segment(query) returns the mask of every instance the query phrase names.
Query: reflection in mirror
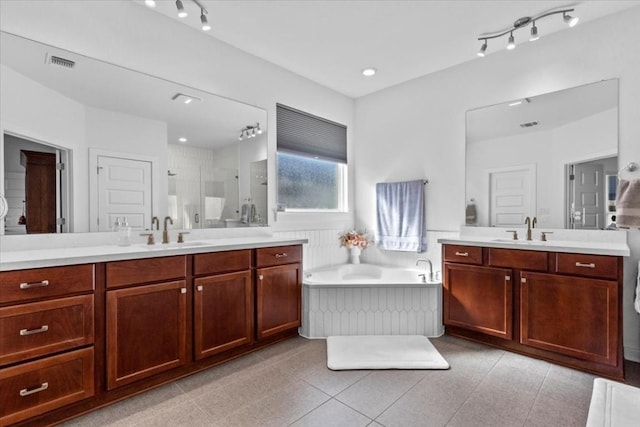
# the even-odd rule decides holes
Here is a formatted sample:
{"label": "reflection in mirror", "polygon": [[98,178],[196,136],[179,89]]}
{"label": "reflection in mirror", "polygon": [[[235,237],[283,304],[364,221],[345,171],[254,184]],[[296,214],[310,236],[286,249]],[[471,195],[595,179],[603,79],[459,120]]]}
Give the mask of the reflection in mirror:
{"label": "reflection in mirror", "polygon": [[[24,168],[15,155],[29,151],[56,151],[60,158],[68,155],[68,164],[51,179],[55,210],[54,228],[42,229],[38,232],[109,231],[126,216],[128,225],[140,229],[151,229],[152,216],[172,216],[175,228],[191,228],[266,225],[266,204],[258,206],[252,193],[251,163],[266,160],[267,123],[265,110],[44,44],[0,32],[2,118],[0,148],[3,158],[0,169],[4,179],[0,183],[0,193],[12,193],[11,215],[7,217],[0,233],[23,233],[36,225],[35,219],[19,225],[24,199],[26,217],[36,212],[33,196],[28,196]],[[241,130],[260,124],[261,134],[238,141]],[[240,221],[243,202],[256,212],[247,222]],[[16,148],[16,140],[21,141],[22,148]],[[39,143],[41,149],[35,149],[32,143]]]}
{"label": "reflection in mirror", "polygon": [[615,206],[607,201],[612,199],[604,177],[617,173],[618,135],[618,79],[613,79],[551,93],[521,99],[468,111],[466,118],[466,225],[501,227],[524,227],[525,217],[536,217],[538,228],[602,229],[611,225],[615,218]]}

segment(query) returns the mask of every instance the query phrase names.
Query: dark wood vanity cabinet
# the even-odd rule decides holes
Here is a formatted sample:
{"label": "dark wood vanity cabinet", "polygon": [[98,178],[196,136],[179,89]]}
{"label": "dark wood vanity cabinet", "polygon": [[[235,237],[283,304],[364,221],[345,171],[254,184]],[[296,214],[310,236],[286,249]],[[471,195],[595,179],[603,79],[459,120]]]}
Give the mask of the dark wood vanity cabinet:
{"label": "dark wood vanity cabinet", "polygon": [[561,253],[445,244],[443,250],[444,289],[443,300],[444,323],[447,333],[483,342],[514,351],[618,379],[623,377],[621,301],[622,277],[622,258],[615,256]]}
{"label": "dark wood vanity cabinet", "polygon": [[194,255],[194,273],[202,276],[194,278],[194,351],[195,359],[202,359],[252,342],[254,320],[252,274],[251,269],[251,250],[246,250],[205,254]]}
{"label": "dark wood vanity cabinet", "polygon": [[94,264],[0,272],[0,426],[10,425],[89,398],[95,395],[94,376]]}
{"label": "dark wood vanity cabinet", "polygon": [[301,246],[286,246],[288,247],[264,248],[256,250],[257,263],[256,276],[256,293],[257,339],[261,339],[284,331],[297,328],[301,325],[301,296],[302,268],[301,263],[302,255]]}
{"label": "dark wood vanity cabinet", "polygon": [[268,345],[296,335],[301,317],[302,245],[291,245],[172,256],[164,256],[80,265],[0,272],[0,425],[48,426],[176,379],[208,368]]}

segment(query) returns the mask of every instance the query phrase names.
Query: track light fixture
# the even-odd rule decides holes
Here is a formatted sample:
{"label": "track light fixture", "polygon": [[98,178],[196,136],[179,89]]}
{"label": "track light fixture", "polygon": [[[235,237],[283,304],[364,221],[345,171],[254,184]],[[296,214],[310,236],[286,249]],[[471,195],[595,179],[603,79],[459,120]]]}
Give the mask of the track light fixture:
{"label": "track light fixture", "polygon": [[208,22],[204,9],[201,9],[201,13],[200,17],[202,25],[202,29],[203,31],[207,31],[211,30],[211,27]]}
{"label": "track light fixture", "polygon": [[516,46],[515,44],[514,31],[526,27],[531,24],[532,26],[529,40],[534,41],[539,39],[538,28],[535,22],[552,15],[562,14],[564,22],[573,28],[578,22],[580,18],[569,15],[569,12],[572,12],[576,9],[570,8],[562,8],[544,12],[532,17],[523,17],[516,20],[511,27],[499,31],[487,33],[484,33],[478,36],[478,40],[484,42],[477,54],[480,57],[484,57],[486,53],[487,45],[489,39],[495,39],[509,34],[508,43],[506,47],[507,50],[513,50]]}
{"label": "track light fixture", "polygon": [[188,14],[186,10],[184,8],[183,2],[180,0],[176,0],[176,6],[178,11],[178,15],[180,18],[184,18],[188,16]]}
{"label": "track light fixture", "polygon": [[242,141],[243,139],[247,138],[247,139],[256,137],[258,135],[262,134],[263,132],[261,128],[259,123],[254,124],[256,125],[248,125],[241,129],[240,136],[239,134],[238,140]]}

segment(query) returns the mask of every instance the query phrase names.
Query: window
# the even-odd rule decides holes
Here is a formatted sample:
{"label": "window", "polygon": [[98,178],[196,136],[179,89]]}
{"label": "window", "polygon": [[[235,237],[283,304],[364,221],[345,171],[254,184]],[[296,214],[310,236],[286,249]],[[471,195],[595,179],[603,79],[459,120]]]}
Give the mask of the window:
{"label": "window", "polygon": [[320,211],[347,212],[347,183],[346,126],[278,104],[277,109],[277,139],[278,205],[289,211]]}

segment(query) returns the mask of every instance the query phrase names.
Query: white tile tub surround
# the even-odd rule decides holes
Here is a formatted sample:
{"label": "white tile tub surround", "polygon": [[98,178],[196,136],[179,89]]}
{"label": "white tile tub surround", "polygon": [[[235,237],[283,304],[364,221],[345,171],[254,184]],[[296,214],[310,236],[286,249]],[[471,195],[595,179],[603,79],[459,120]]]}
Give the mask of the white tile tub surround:
{"label": "white tile tub surround", "polygon": [[[419,271],[392,267],[384,267],[361,264],[356,267],[379,269],[383,270],[381,279],[368,279],[362,278],[341,283],[339,271],[351,266],[343,265],[310,272],[311,277],[306,278],[303,284],[303,316],[300,334],[308,338],[325,338],[329,336],[354,335],[422,335],[432,337],[441,336],[444,332],[442,321],[442,283],[421,283],[417,280]],[[328,276],[328,281],[313,282],[314,274],[318,276],[324,275]],[[330,277],[336,277],[333,282]]]}

